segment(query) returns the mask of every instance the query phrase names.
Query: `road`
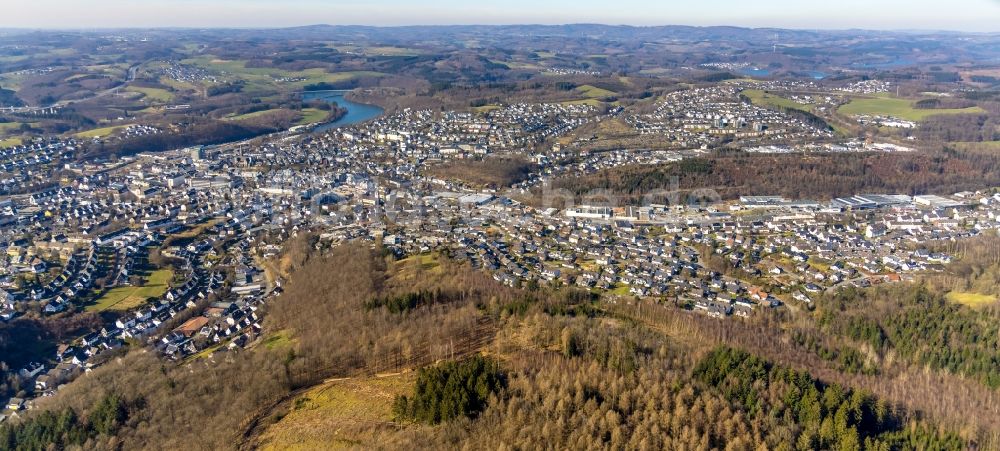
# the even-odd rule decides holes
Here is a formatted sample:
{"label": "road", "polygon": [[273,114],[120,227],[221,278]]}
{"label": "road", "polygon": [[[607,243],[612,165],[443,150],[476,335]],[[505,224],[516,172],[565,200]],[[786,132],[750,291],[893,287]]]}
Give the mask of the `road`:
{"label": "road", "polygon": [[137,72],[142,63],[139,63],[131,65],[127,71],[126,79],[122,83],[118,84],[111,88],[97,92],[90,96],[82,98],[69,100],[62,100],[47,106],[25,107],[12,107],[4,110],[13,113],[28,113],[46,110],[46,109],[63,107],[73,103],[91,100],[113,94],[123,87],[134,81],[137,75]]}

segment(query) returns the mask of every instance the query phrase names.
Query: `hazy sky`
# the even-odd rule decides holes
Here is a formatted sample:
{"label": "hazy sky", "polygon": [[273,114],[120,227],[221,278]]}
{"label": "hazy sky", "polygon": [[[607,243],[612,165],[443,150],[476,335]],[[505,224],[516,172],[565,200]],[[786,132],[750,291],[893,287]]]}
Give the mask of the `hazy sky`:
{"label": "hazy sky", "polygon": [[1000,0],[828,0],[817,2],[805,0],[498,0],[210,0],[1,0],[6,4],[0,17],[0,27],[56,28],[134,27],[180,26],[189,27],[276,27],[316,24],[408,25],[417,24],[461,24],[588,23],[654,25],[682,24],[695,25],[733,25],[758,27],[813,28],[921,29],[983,31],[1000,31]]}

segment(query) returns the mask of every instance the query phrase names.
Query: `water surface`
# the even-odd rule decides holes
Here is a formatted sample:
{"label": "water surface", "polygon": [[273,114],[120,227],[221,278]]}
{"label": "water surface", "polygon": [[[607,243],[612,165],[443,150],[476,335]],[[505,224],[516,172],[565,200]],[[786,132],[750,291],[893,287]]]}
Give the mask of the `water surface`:
{"label": "water surface", "polygon": [[746,67],[739,70],[740,75],[755,77],[766,77],[770,75],[770,70],[762,68],[756,67]]}
{"label": "water surface", "polygon": [[352,125],[364,122],[377,117],[383,114],[384,110],[378,106],[354,102],[349,100],[344,97],[348,91],[338,90],[331,90],[329,91],[310,91],[301,93],[303,100],[320,100],[337,103],[340,107],[344,108],[348,111],[344,116],[337,120],[321,124],[315,127],[314,131],[321,132],[334,128]]}

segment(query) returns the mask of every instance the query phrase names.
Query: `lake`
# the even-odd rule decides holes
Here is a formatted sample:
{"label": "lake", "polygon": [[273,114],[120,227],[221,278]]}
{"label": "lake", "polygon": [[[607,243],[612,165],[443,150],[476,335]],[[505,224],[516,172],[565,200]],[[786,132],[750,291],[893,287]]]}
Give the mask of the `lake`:
{"label": "lake", "polygon": [[301,93],[303,100],[320,100],[337,103],[340,107],[344,108],[348,111],[343,117],[337,120],[319,125],[313,131],[320,132],[334,128],[357,124],[377,117],[383,114],[384,110],[378,106],[353,102],[343,97],[348,91],[337,90],[335,91],[310,91]]}
{"label": "lake", "polygon": [[828,74],[824,72],[815,70],[810,70],[812,71],[805,71],[805,75],[806,74],[814,79],[819,80],[826,78]]}
{"label": "lake", "polygon": [[754,77],[766,77],[770,75],[770,70],[757,67],[745,67],[737,71],[742,75]]}

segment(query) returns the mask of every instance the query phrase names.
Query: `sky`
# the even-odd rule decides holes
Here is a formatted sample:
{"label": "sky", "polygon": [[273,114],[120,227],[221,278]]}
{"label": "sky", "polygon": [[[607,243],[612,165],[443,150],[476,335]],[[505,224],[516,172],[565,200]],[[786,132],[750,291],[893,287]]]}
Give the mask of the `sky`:
{"label": "sky", "polygon": [[350,25],[535,24],[591,23],[641,25],[723,25],[809,29],[837,29],[856,28],[893,30],[904,29],[1000,32],[1000,0],[829,0],[818,2],[807,0],[560,0],[262,0],[0,0],[7,4],[0,16],[0,28],[211,27],[282,27],[318,24]]}

